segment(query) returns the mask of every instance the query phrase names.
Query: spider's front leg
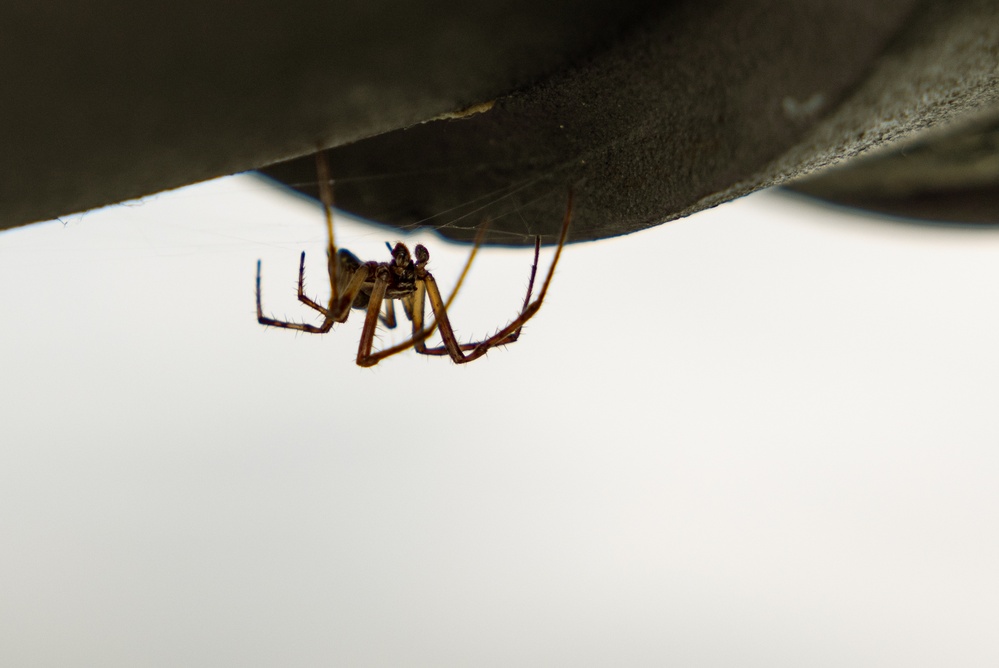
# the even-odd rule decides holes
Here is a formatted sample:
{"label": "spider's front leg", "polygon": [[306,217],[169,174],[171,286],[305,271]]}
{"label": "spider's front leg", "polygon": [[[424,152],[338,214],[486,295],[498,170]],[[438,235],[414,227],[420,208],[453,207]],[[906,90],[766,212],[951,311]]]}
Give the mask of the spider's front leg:
{"label": "spider's front leg", "polygon": [[304,250],[300,257],[300,262],[297,294],[299,301],[319,312],[325,316],[328,315],[327,309],[304,294],[304,271],[306,254]]}
{"label": "spider's front leg", "polygon": [[[261,263],[258,259],[256,281],[256,302],[258,323],[265,325],[313,333],[327,333],[334,323],[341,323],[347,320],[351,306],[364,285],[375,270],[376,263],[367,263],[356,267],[345,279],[349,279],[337,298],[337,291],[333,291],[328,307],[323,307],[306,296],[304,301],[324,315],[324,321],[319,325],[278,320],[264,315],[261,302]],[[300,291],[302,280],[302,272],[304,265],[304,252],[300,264]]]}
{"label": "spider's front leg", "polygon": [[368,367],[375,365],[382,357],[372,351],[375,332],[380,318],[381,306],[386,294],[390,279],[389,269],[383,265],[379,265],[375,270],[375,280],[369,298],[365,320],[360,340],[356,362],[359,366]]}
{"label": "spider's front leg", "polygon": [[[455,337],[446,313],[446,306],[441,297],[440,292],[433,277],[427,272],[425,277],[426,289],[444,344],[445,349],[455,363],[466,363],[477,359],[494,347],[511,343],[517,340],[523,327],[540,309],[546,295],[567,237],[572,215],[572,191],[570,191],[557,248],[537,299],[531,303],[530,299],[536,274],[540,244],[540,237],[535,242],[535,260],[532,268],[528,291],[521,313],[512,321],[493,335],[484,340],[475,343],[459,344]],[[424,349],[424,354],[441,354],[438,349]]]}
{"label": "spider's front leg", "polygon": [[[519,325],[508,334],[499,339],[494,337],[486,341],[456,344],[460,351],[472,351],[486,343],[490,347],[512,343],[518,340],[524,323],[528,317],[519,321]],[[541,238],[536,236],[533,262],[530,274],[529,282],[520,317],[523,318],[528,311],[536,277],[539,258]],[[414,337],[416,351],[421,354],[436,356],[451,355],[454,360],[452,352],[453,346],[448,347],[445,340],[445,346],[429,347],[425,345],[426,336],[418,340]],[[434,309],[446,313],[449,304],[445,303]],[[445,327],[451,333],[451,337],[455,339],[449,321]],[[434,291],[439,295],[435,282]],[[470,361],[462,356],[462,362]],[[421,299],[421,318],[422,316],[422,297]],[[441,333],[444,339],[444,332],[442,328]]]}
{"label": "spider's front leg", "polygon": [[278,320],[264,315],[262,310],[261,293],[261,261],[258,259],[256,277],[256,307],[258,323],[264,325],[290,329],[312,333],[323,333],[328,332],[331,328],[334,321],[326,316],[321,326],[317,326],[306,323],[301,323]]}
{"label": "spider's front leg", "polygon": [[397,325],[397,321],[395,315],[394,300],[390,298],[384,300],[385,312],[379,316],[380,321],[389,329],[394,329]]}
{"label": "spider's front leg", "polygon": [[306,295],[304,291],[304,278],[305,252],[301,253],[298,286],[298,300],[327,317],[333,317],[338,322],[344,321],[331,315],[338,312],[343,316],[349,312],[349,307],[343,307],[343,301],[352,304],[356,294],[349,295],[351,282],[359,272],[363,274],[366,281],[372,273],[362,271],[362,267],[372,268],[375,263],[363,263],[352,253],[346,249],[341,249],[328,256],[327,268],[331,295],[330,303],[334,305],[329,308],[323,306]]}

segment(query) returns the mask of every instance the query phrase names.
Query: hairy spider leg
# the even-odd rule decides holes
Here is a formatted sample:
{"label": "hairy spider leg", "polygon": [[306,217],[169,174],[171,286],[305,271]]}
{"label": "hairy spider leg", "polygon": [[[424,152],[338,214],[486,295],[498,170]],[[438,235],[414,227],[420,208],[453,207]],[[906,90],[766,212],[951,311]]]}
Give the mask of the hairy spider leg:
{"label": "hairy spider leg", "polygon": [[[417,279],[417,292],[401,299],[404,311],[407,317],[413,323],[413,334],[411,338],[399,344],[372,353],[370,349],[365,357],[365,364],[357,363],[363,366],[371,366],[388,357],[404,351],[421,343],[431,336],[437,328],[437,320],[433,320],[427,328],[422,327],[423,319],[422,315],[425,291],[425,285],[423,279]],[[488,225],[483,225],[477,233],[472,250],[454,287],[444,305],[445,310],[450,307],[460,290],[480,247]],[[418,307],[420,311],[419,325],[415,314]]]}
{"label": "hairy spider leg", "polygon": [[[332,181],[328,158],[326,150],[320,150],[315,154],[319,195],[323,208],[326,225],[328,242],[328,270],[331,289],[330,303],[329,307],[324,307],[304,293],[304,278],[305,252],[301,254],[300,261],[298,287],[298,300],[327,317],[334,304],[338,301],[338,294],[340,287],[338,277],[340,260],[335,243],[333,224],[333,200]],[[356,260],[355,265],[362,264]],[[357,259],[351,254],[352,259]]]}
{"label": "hairy spider leg", "polygon": [[[327,231],[328,243],[329,270],[332,294],[330,300],[330,309],[336,303],[338,296],[337,263],[335,259],[337,255],[333,223],[333,191],[331,174],[327,152],[323,149],[316,152],[316,163],[319,193],[323,208]],[[302,261],[304,266],[304,251]]]}
{"label": "hairy spider leg", "polygon": [[[477,235],[476,243],[454,290],[446,302],[442,298],[435,280],[428,271],[417,283],[417,291],[407,300],[402,301],[412,322],[414,334],[412,339],[387,349],[365,355],[363,359],[359,351],[358,364],[364,366],[372,366],[387,357],[414,346],[419,353],[434,355],[447,354],[458,364],[470,362],[483,356],[490,348],[517,340],[524,324],[536,314],[543,302],[565,243],[571,219],[573,194],[570,189],[567,206],[556,251],[537,300],[530,302],[537,269],[540,239],[535,240],[535,257],[524,306],[519,316],[505,327],[484,341],[462,344],[457,341],[447,315],[447,311],[466,275],[481,243],[482,231]],[[435,327],[440,333],[445,345],[439,348],[427,348],[421,344],[433,333]],[[429,327],[423,328],[425,300],[429,296],[435,319]],[[468,355],[463,354],[465,350],[471,351]]]}
{"label": "hairy spider leg", "polygon": [[[536,314],[542,305],[566,240],[572,213],[572,192],[570,189],[566,211],[556,251],[542,287],[536,300],[527,304],[523,309],[520,315],[503,328],[487,339],[473,344],[459,344],[448,321],[445,307],[435,280],[428,274],[425,280],[427,293],[444,342],[444,347],[454,362],[459,364],[474,361],[496,346],[511,342],[511,336],[518,336],[524,324]],[[468,350],[471,345],[470,352],[466,355],[463,351]]]}
{"label": "hairy spider leg", "polygon": [[[336,286],[331,285],[331,294],[337,294],[346,289],[346,285],[341,285],[344,281],[348,283],[355,274],[364,264],[352,253],[346,249],[339,249],[335,258],[328,258],[328,265],[329,281],[336,281]],[[304,291],[304,275],[305,253],[303,250],[300,261],[298,285],[298,300],[320,313],[325,317],[329,317],[331,311],[306,295]]]}
{"label": "hairy spider leg", "polygon": [[384,300],[385,314],[379,316],[379,320],[389,329],[394,329],[397,325],[397,321],[395,316],[394,303],[395,299],[386,298]]}
{"label": "hairy spider leg", "polygon": [[[281,321],[263,315],[261,300],[261,261],[257,263],[256,288],[257,321],[262,324],[312,333],[327,333],[334,323],[345,322],[353,305],[365,285],[371,284],[366,314],[357,356],[357,365],[372,366],[382,359],[412,347],[422,354],[435,355],[448,354],[455,363],[466,363],[482,357],[490,348],[517,340],[525,323],[539,310],[546,294],[566,240],[572,212],[572,193],[571,189],[556,252],[538,297],[534,302],[530,301],[536,276],[540,249],[540,236],[535,240],[535,255],[523,308],[519,316],[492,336],[482,341],[462,344],[458,342],[446,313],[462,285],[481,244],[486,226],[481,227],[470,255],[453,290],[445,302],[435,279],[425,268],[426,256],[418,266],[414,292],[400,297],[406,315],[412,321],[413,335],[408,341],[377,352],[372,352],[374,338],[379,321],[391,328],[397,326],[393,300],[385,297],[392,279],[388,265],[376,262],[362,263],[347,250],[338,251],[335,244],[332,213],[333,199],[329,165],[325,152],[319,151],[316,156],[320,195],[326,220],[328,243],[328,271],[330,283],[330,299],[326,307],[304,294],[304,251],[300,258],[298,289],[298,300],[322,314],[324,319],[321,325]],[[433,348],[426,347],[425,341],[437,329],[445,345]],[[428,327],[424,327],[425,303],[428,298],[435,318]]]}
{"label": "hairy spider leg", "polygon": [[386,293],[389,282],[388,269],[381,265],[376,271],[375,282],[371,292],[358,349],[356,363],[360,366],[373,366],[377,361],[370,361],[374,337],[380,316],[381,305]]}
{"label": "hairy spider leg", "polygon": [[[522,313],[527,310],[532,294],[538,266],[541,240],[539,236],[535,240],[534,259],[530,273],[529,282],[521,312]],[[442,346],[434,347],[427,347],[424,339],[416,343],[415,348],[417,353],[426,355],[437,356],[450,355],[449,349],[446,343]],[[523,323],[504,341],[495,343],[492,345],[503,345],[514,342],[519,338]],[[480,343],[457,344],[460,350],[474,350]],[[445,311],[449,305],[445,304]],[[421,318],[423,309],[421,305]]]}
{"label": "hairy spider leg", "polygon": [[351,276],[338,303],[331,299],[329,308],[325,309],[318,305],[319,309],[324,315],[323,323],[317,326],[305,323],[289,322],[277,320],[263,315],[261,300],[261,261],[258,259],[256,281],[256,297],[257,317],[260,324],[290,329],[312,333],[325,333],[329,331],[334,323],[341,323],[347,320],[351,305],[365,283],[372,274],[377,263],[367,263],[359,266]]}
{"label": "hairy spider leg", "polygon": [[304,294],[304,270],[306,253],[303,251],[300,257],[300,262],[297,294],[299,301],[316,310],[325,316],[328,314],[327,309]]}
{"label": "hairy spider leg", "polygon": [[[319,193],[324,212],[328,238],[329,276],[331,287],[331,304],[337,300],[339,287],[338,275],[339,271],[338,263],[332,260],[338,256],[338,250],[335,243],[335,236],[333,222],[333,208],[334,204],[331,172],[329,165],[328,154],[324,149],[316,152],[316,164]],[[300,262],[298,289],[298,300],[326,316],[329,311],[304,294],[304,270],[305,252],[303,251]],[[386,313],[378,319],[389,328],[397,327],[392,299],[385,299]]]}
{"label": "hairy spider leg", "polygon": [[[324,319],[321,325],[282,321],[263,315],[261,300],[261,261],[257,262],[256,291],[257,315],[260,324],[313,333],[327,333],[334,323],[341,323],[346,320],[354,300],[366,281],[370,278],[378,263],[362,264],[349,250],[336,250],[332,221],[332,193],[328,159],[323,151],[316,154],[320,194],[326,219],[328,238],[328,270],[331,292],[329,305],[325,307],[305,294],[304,281],[305,252],[301,252],[297,290],[298,300],[322,314]],[[385,303],[385,315],[377,311],[376,323],[380,321],[390,328],[395,328],[396,324],[393,299],[383,297],[388,285],[387,279],[380,288],[381,296],[376,296],[377,277],[369,299],[365,329],[371,316],[372,304]],[[469,270],[487,227],[483,226],[477,235],[473,249],[452,292],[447,301],[448,306],[454,300]],[[359,361],[369,359],[375,331],[362,331],[362,339],[359,351]],[[384,358],[413,346],[413,339],[378,353],[377,359],[364,366],[369,366]],[[412,296],[402,299],[407,318],[412,319]],[[414,328],[414,335],[424,339],[433,334],[434,322],[427,331],[418,333]],[[346,286],[341,286],[341,277],[348,276]]]}

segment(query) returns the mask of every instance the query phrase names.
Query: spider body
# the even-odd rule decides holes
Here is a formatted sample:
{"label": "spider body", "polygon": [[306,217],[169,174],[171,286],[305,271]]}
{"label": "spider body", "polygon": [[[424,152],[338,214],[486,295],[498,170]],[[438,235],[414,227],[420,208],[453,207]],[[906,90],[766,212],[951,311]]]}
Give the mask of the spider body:
{"label": "spider body", "polygon": [[417,256],[426,256],[422,266],[412,260],[408,248],[400,242],[394,248],[390,248],[393,259],[389,262],[363,262],[347,249],[338,249],[334,257],[337,267],[330,268],[331,274],[337,276],[338,294],[343,294],[352,279],[359,271],[365,273],[366,277],[351,305],[353,309],[367,309],[370,302],[370,297],[380,274],[386,282],[385,299],[399,300],[414,294],[417,290],[417,280],[422,278],[421,269],[425,275],[424,265],[429,258],[429,253],[421,244],[415,248]]}
{"label": "spider body", "polygon": [[[466,363],[482,357],[490,348],[511,343],[518,339],[524,324],[537,313],[545,296],[566,238],[571,217],[572,199],[570,195],[554,259],[536,301],[531,299],[539,259],[540,237],[536,237],[534,257],[527,293],[520,314],[493,335],[481,341],[469,343],[458,343],[446,311],[465,278],[481,242],[482,230],[448,301],[443,300],[435,279],[427,268],[429,253],[423,245],[417,245],[412,254],[404,244],[398,243],[390,249],[392,259],[387,262],[363,262],[348,250],[335,248],[332,220],[332,191],[325,154],[320,152],[317,157],[321,196],[325,210],[329,243],[327,264],[331,296],[325,306],[304,294],[305,252],[301,254],[298,284],[298,300],[323,315],[323,322],[318,325],[277,320],[264,315],[261,304],[261,262],[257,263],[256,290],[257,319],[260,324],[312,333],[327,333],[334,324],[346,321],[351,309],[364,310],[366,314],[356,361],[359,366],[372,366],[384,358],[412,347],[420,354],[441,356],[448,355],[456,363]],[[412,325],[412,338],[403,343],[378,351],[373,351],[374,336],[379,321],[391,329],[396,326],[394,301],[399,301]],[[429,348],[425,342],[436,329],[440,333],[443,345]],[[429,299],[434,320],[429,326],[425,326],[425,303]]]}

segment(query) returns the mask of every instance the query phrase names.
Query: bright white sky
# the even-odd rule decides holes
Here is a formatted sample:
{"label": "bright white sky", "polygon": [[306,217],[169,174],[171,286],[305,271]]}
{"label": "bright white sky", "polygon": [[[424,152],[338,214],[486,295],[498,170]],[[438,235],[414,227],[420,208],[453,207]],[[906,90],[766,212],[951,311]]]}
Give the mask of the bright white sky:
{"label": "bright white sky", "polygon": [[[254,320],[254,262],[262,257],[264,308],[280,318],[310,315],[294,298],[298,253],[306,249],[309,291],[324,294],[324,237],[319,209],[244,175],[0,235],[0,536],[0,664],[12,666],[776,666],[995,665],[999,659],[999,345],[999,233],[899,225],[819,208],[785,195],[762,193],[641,234],[567,247],[545,305],[517,343],[465,367],[408,353],[366,370],[354,366],[360,316],[322,337],[264,328]],[[492,332],[516,313],[531,263],[530,251],[485,252],[451,314],[461,337]],[[337,220],[340,241],[363,258],[381,258],[398,233]],[[438,281],[450,287],[467,251],[423,234]]]}

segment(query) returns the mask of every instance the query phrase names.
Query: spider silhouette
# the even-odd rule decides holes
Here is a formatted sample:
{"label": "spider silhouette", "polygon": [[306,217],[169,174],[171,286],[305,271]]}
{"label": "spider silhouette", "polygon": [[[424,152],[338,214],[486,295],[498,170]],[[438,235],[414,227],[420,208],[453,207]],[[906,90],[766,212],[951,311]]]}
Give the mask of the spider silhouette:
{"label": "spider silhouette", "polygon": [[[539,235],[535,240],[534,258],[527,291],[520,314],[493,335],[480,341],[459,343],[446,312],[465,279],[481,243],[485,229],[480,229],[469,257],[449,298],[444,302],[435,278],[427,268],[429,253],[423,245],[417,245],[412,254],[402,242],[390,247],[391,260],[386,262],[363,262],[347,249],[337,249],[334,241],[330,171],[325,153],[320,151],[316,156],[321,198],[326,218],[328,241],[328,271],[331,295],[325,306],[304,294],[305,251],[301,254],[298,282],[298,300],[323,315],[323,322],[318,325],[278,320],[264,315],[261,304],[261,261],[257,263],[256,286],[257,319],[260,324],[312,333],[326,333],[337,323],[346,322],[352,308],[364,310],[366,314],[356,360],[358,366],[369,367],[388,357],[413,347],[419,354],[440,356],[447,355],[457,364],[470,362],[481,357],[492,348],[517,341],[523,327],[539,310],[546,294],[566,239],[572,212],[572,195],[570,191],[557,247],[550,267],[536,299],[531,301],[538,264],[541,240]],[[396,326],[394,303],[400,301],[406,316],[412,323],[412,337],[407,341],[382,350],[373,350],[374,335],[379,321],[391,329]],[[435,330],[439,331],[443,345],[429,348],[425,343]],[[428,298],[435,321],[425,327],[425,303]]]}

